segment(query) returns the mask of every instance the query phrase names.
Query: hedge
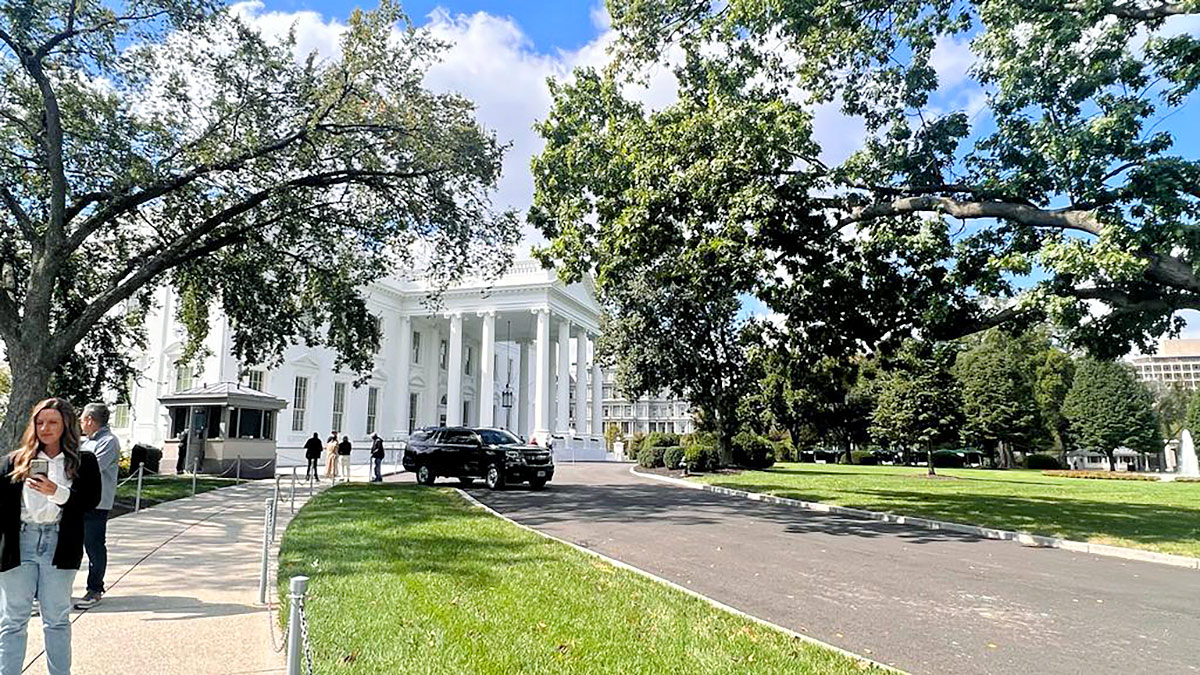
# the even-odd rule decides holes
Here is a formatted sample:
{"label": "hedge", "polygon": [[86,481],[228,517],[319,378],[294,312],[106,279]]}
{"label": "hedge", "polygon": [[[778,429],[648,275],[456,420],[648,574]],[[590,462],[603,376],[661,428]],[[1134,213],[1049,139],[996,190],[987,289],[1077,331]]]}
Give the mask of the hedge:
{"label": "hedge", "polygon": [[1043,475],[1056,477],[1111,480],[1150,481],[1159,481],[1158,476],[1153,476],[1133,473],[1104,471],[1062,470],[1048,470],[1042,472]]}
{"label": "hedge", "polygon": [[1037,470],[1061,470],[1063,467],[1056,457],[1052,455],[1041,453],[1032,453],[1026,456],[1025,462],[1026,468]]}
{"label": "hedge", "polygon": [[684,449],[678,445],[666,447],[664,454],[664,464],[667,469],[676,469],[680,467],[684,459]]}
{"label": "hedge", "polygon": [[851,453],[852,463],[862,465],[877,465],[879,461],[875,454],[870,451],[854,451]]}
{"label": "hedge", "polygon": [[665,448],[661,447],[644,447],[639,451],[637,456],[638,464],[645,468],[654,468],[664,466],[664,454]]}
{"label": "hedge", "polygon": [[710,471],[720,468],[720,455],[718,445],[707,443],[701,441],[694,441],[687,445],[683,446],[684,460],[692,471]]}
{"label": "hedge", "polygon": [[734,436],[732,446],[734,464],[751,469],[763,469],[771,466],[775,463],[774,447],[770,440],[765,437],[749,432],[743,431]]}

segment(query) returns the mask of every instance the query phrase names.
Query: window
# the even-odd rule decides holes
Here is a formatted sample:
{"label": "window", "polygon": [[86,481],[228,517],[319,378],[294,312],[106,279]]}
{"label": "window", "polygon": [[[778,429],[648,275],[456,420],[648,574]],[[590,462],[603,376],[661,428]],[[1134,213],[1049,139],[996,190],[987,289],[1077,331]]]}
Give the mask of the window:
{"label": "window", "polygon": [[470,421],[470,414],[471,402],[466,400],[463,401],[462,420],[462,424],[465,426],[469,426],[471,422]]}
{"label": "window", "polygon": [[254,369],[247,371],[243,378],[243,384],[252,389],[259,391],[264,391],[265,377],[265,372],[258,369]]}
{"label": "window", "polygon": [[439,347],[439,364],[441,369],[445,370],[448,366],[448,344],[446,340],[441,340]]}
{"label": "window", "polygon": [[342,432],[342,427],[345,409],[346,395],[346,384],[343,382],[334,382],[331,427],[333,433],[338,434]]}
{"label": "window", "polygon": [[379,389],[376,387],[370,387],[368,390],[368,395],[366,421],[366,433],[369,435],[376,432],[376,419]]}
{"label": "window", "polygon": [[469,376],[472,372],[472,366],[473,354],[472,347],[468,345],[469,346],[465,346],[464,363],[464,374]]}
{"label": "window", "polygon": [[117,404],[114,409],[114,417],[112,426],[115,428],[122,429],[129,427],[130,408],[129,404],[123,404]]}
{"label": "window", "polygon": [[420,364],[421,338],[421,333],[417,331],[413,331],[412,338],[412,364]]}
{"label": "window", "polygon": [[174,391],[178,392],[192,388],[194,379],[194,370],[190,365],[182,364],[176,364],[175,385]]}
{"label": "window", "polygon": [[417,411],[419,408],[419,399],[417,393],[410,393],[408,420],[408,430],[409,434],[413,433],[416,427],[417,415]]}
{"label": "window", "polygon": [[381,339],[384,333],[384,329],[383,320],[382,316],[374,316],[373,318],[376,330]]}
{"label": "window", "polygon": [[292,424],[292,432],[302,432],[305,428],[305,414],[307,405],[308,377],[296,376],[294,384],[294,390]]}

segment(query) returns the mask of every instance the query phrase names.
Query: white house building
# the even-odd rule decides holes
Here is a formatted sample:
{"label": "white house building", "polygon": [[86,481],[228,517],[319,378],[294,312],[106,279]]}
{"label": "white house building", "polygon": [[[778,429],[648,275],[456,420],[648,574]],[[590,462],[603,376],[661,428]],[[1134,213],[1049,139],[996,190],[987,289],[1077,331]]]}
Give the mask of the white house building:
{"label": "white house building", "polygon": [[428,302],[430,290],[424,283],[393,279],[368,288],[368,307],[382,325],[383,340],[367,382],[355,387],[355,374],[336,370],[331,349],[289,346],[278,368],[238,363],[231,353],[231,329],[224,319],[216,316],[205,346],[210,355],[195,367],[178,364],[185,333],[174,319],[177,299],[168,291],[159,291],[157,309],[148,317],[149,349],[136,358],[142,376],[132,386],[130,405],[116,407],[113,428],[127,446],[139,442],[169,448],[170,421],[159,397],[198,386],[236,381],[289,402],[278,414],[277,439],[281,454],[297,451],[312,433],[346,435],[363,450],[372,432],[391,440],[403,439],[417,427],[444,425],[501,426],[542,443],[554,436],[556,450],[572,448],[579,458],[604,455],[601,370],[591,357],[602,317],[590,278],[567,286],[533,260],[517,261],[504,276],[489,283],[470,281],[444,291],[434,310]]}

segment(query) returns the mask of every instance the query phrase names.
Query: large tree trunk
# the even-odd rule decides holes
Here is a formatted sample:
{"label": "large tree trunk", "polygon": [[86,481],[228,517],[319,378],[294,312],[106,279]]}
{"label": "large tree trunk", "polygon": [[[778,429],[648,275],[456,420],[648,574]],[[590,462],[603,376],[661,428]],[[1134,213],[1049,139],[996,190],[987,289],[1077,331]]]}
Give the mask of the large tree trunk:
{"label": "large tree trunk", "polygon": [[3,423],[0,427],[0,452],[7,452],[15,449],[28,422],[28,415],[37,402],[46,398],[48,386],[53,369],[45,364],[47,360],[43,354],[33,353],[18,346],[14,349],[8,349],[8,360],[12,375],[12,388],[7,409]]}
{"label": "large tree trunk", "polygon": [[927,446],[927,474],[931,476],[936,475],[934,464],[934,454],[931,441]]}
{"label": "large tree trunk", "polygon": [[1115,461],[1115,451],[1110,450],[1105,452],[1108,456],[1110,467],[1110,472],[1116,472]]}

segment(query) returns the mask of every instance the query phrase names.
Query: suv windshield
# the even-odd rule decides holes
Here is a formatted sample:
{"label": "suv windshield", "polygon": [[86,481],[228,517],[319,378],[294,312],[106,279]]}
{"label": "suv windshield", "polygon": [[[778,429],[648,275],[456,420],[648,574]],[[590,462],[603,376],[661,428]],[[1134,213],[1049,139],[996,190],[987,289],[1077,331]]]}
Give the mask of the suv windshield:
{"label": "suv windshield", "polygon": [[522,444],[519,438],[507,431],[501,430],[482,429],[477,432],[481,438],[483,443],[487,445],[499,445]]}

